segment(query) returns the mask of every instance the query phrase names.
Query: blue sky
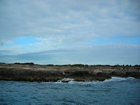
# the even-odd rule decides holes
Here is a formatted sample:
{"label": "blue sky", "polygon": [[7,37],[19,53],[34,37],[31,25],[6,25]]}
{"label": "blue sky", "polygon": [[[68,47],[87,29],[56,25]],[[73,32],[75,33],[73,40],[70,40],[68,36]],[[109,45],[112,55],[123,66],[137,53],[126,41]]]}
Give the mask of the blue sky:
{"label": "blue sky", "polygon": [[0,62],[12,63],[17,62],[32,62],[42,64],[72,64],[76,63],[89,64],[131,64],[131,65],[140,64],[140,10],[140,1],[138,0],[80,0],[17,0],[0,0]]}

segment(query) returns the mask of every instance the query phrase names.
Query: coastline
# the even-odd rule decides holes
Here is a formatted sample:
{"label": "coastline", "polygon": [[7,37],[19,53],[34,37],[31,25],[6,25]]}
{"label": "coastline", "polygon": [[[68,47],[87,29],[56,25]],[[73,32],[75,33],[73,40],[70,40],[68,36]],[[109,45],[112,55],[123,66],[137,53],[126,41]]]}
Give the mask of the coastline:
{"label": "coastline", "polygon": [[43,82],[56,82],[65,78],[71,78],[75,80],[76,81],[91,81],[95,80],[99,81],[103,81],[110,78],[114,76],[119,77],[132,77],[140,79],[140,66],[118,66],[120,65],[115,66],[111,66],[107,65],[108,66],[102,65],[95,65],[90,66],[86,65],[87,66],[79,65],[46,65],[22,64],[0,64],[0,80],[15,81],[27,81],[34,82],[32,81]]}

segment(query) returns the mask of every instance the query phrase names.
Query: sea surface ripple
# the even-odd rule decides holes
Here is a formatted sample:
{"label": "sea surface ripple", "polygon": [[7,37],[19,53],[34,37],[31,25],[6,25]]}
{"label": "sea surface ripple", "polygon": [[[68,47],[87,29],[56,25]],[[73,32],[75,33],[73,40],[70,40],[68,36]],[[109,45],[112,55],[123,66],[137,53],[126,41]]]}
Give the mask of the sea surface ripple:
{"label": "sea surface ripple", "polygon": [[140,105],[140,79],[135,79],[131,77],[125,78],[112,77],[111,79],[106,80],[102,82],[97,81],[87,82],[77,82],[72,80],[67,83],[63,83],[61,80],[57,82],[27,82],[7,81],[0,81],[0,105]]}

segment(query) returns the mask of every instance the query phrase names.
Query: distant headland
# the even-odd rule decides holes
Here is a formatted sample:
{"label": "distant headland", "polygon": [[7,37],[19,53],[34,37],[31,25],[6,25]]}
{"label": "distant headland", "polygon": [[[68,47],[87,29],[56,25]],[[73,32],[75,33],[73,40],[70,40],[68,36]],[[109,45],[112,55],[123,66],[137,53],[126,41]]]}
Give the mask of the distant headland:
{"label": "distant headland", "polygon": [[12,64],[0,63],[0,80],[15,81],[30,81],[30,82],[34,81],[43,82],[55,82],[61,80],[63,80],[63,78],[71,78],[75,80],[76,81],[91,81],[95,80],[99,81],[103,81],[112,77],[112,76],[123,77],[132,77],[140,79],[140,65],[133,65],[135,66],[127,65],[94,65],[76,64],[57,65],[50,64],[44,65],[35,64],[31,62],[27,63],[14,63]]}

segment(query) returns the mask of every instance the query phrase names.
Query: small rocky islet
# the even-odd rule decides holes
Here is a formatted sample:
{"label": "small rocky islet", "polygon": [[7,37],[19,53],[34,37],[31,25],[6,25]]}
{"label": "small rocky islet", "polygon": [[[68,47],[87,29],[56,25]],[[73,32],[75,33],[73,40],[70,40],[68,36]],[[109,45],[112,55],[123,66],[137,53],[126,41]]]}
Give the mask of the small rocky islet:
{"label": "small rocky islet", "polygon": [[[91,65],[78,64],[68,65],[55,65],[51,64],[45,65],[40,65],[32,63],[18,63],[10,64],[0,63],[0,80],[15,81],[28,81],[33,82],[31,81],[44,82],[56,82],[64,79],[65,78],[71,78],[75,81],[94,81],[92,80],[99,81],[103,81],[112,77],[112,76],[121,77],[133,77],[139,79],[140,79],[140,65],[131,66],[131,65]],[[63,81],[66,82],[68,81]]]}

